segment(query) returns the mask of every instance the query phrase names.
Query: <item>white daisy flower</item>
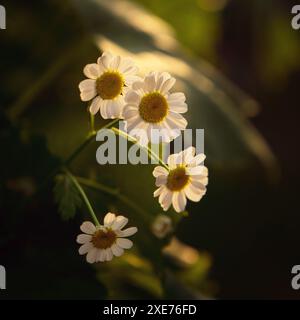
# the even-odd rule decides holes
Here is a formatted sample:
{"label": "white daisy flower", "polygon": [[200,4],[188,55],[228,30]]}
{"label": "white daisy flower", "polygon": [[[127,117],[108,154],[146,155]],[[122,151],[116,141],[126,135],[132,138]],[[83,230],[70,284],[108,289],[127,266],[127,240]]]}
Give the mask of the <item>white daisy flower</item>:
{"label": "white daisy flower", "polygon": [[94,63],[86,65],[83,71],[85,75],[88,79],[81,81],[79,85],[81,101],[92,101],[89,107],[90,113],[94,115],[99,111],[100,111],[101,116],[105,119],[121,118],[123,106],[125,105],[124,100],[124,95],[126,92],[127,88],[132,82],[136,81],[140,78],[134,75],[139,71],[131,59],[113,55],[108,52],[104,52],[101,57],[98,58],[97,63]]}
{"label": "white daisy flower", "polygon": [[128,223],[128,219],[123,216],[117,216],[112,213],[107,213],[104,219],[104,225],[96,226],[91,222],[87,221],[82,224],[80,228],[84,233],[77,236],[77,243],[82,244],[79,250],[79,254],[82,255],[87,254],[86,259],[89,263],[108,261],[112,260],[113,256],[119,257],[124,253],[124,249],[130,249],[134,243],[130,240],[125,238],[134,234],[138,231],[136,227],[132,227],[122,230],[124,226]]}
{"label": "white daisy flower", "polygon": [[205,154],[199,154],[195,156],[195,147],[190,147],[177,154],[173,154],[169,156],[167,161],[169,170],[161,166],[154,167],[153,175],[156,179],[156,186],[159,187],[154,193],[154,197],[159,197],[159,202],[164,211],[168,210],[171,205],[172,204],[176,212],[180,212],[184,211],[187,202],[187,198],[192,201],[199,202],[206,192],[206,186],[208,183],[208,170],[205,166],[201,164],[205,158]]}
{"label": "white daisy flower", "polygon": [[187,112],[187,107],[185,95],[181,92],[171,93],[169,91],[174,85],[176,80],[166,72],[151,72],[141,81],[134,82],[131,89],[126,93],[125,100],[126,104],[123,110],[123,117],[126,122],[126,130],[140,141],[143,139],[144,144],[151,140],[151,135],[153,138],[153,128],[161,135],[163,142],[170,142],[180,134],[180,130],[184,130],[187,125],[187,121],[181,114]]}

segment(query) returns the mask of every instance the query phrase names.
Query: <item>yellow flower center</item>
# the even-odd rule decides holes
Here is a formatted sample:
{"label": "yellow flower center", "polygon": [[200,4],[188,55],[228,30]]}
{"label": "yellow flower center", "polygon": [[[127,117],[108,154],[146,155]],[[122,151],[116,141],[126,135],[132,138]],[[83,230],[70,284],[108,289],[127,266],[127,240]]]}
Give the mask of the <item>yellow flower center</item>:
{"label": "yellow flower center", "polygon": [[96,89],[99,96],[103,99],[113,99],[119,96],[122,92],[122,91],[124,84],[124,80],[122,76],[119,72],[115,71],[105,71],[96,81]]}
{"label": "yellow flower center", "polygon": [[158,123],[160,122],[167,116],[168,112],[168,105],[167,101],[163,95],[161,93],[157,92],[153,92],[148,94],[144,95],[140,102],[139,107],[139,112],[141,117],[145,122],[154,123]]}
{"label": "yellow flower center", "polygon": [[94,247],[101,249],[105,249],[109,248],[113,245],[116,240],[117,237],[115,232],[113,230],[109,229],[104,230],[100,229],[101,230],[98,230],[93,234],[91,242],[93,243]]}
{"label": "yellow flower center", "polygon": [[178,166],[177,168],[170,171],[167,180],[167,188],[172,191],[179,191],[183,189],[187,184],[189,181],[189,175],[186,174],[186,171],[184,167],[182,166]]}

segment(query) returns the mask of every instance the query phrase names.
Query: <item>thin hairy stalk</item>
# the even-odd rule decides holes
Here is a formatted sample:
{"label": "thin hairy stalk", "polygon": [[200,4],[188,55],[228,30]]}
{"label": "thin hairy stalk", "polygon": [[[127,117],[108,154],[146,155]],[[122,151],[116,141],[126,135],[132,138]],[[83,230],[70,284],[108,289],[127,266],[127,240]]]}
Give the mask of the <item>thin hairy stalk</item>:
{"label": "thin hairy stalk", "polygon": [[126,196],[119,191],[121,190],[114,188],[108,187],[98,182],[85,178],[76,176],[77,181],[81,183],[81,185],[109,194],[115,197],[122,202],[144,217],[145,219],[150,220],[149,217],[148,213],[142,208]]}
{"label": "thin hairy stalk", "polygon": [[81,196],[92,218],[94,222],[97,226],[100,226],[100,224],[97,218],[89,200],[87,196],[81,186],[77,179],[71,173],[68,169],[64,168],[63,170],[70,179],[74,185],[77,189]]}
{"label": "thin hairy stalk", "polygon": [[144,145],[139,144],[138,140],[131,136],[125,132],[115,127],[110,128],[117,134],[125,138],[129,141],[133,143],[138,144],[141,148],[145,150],[150,157],[155,160],[159,162],[158,163],[164,167],[168,170],[169,170],[168,166],[167,165],[156,153],[152,151],[152,149],[147,146],[142,146]]}

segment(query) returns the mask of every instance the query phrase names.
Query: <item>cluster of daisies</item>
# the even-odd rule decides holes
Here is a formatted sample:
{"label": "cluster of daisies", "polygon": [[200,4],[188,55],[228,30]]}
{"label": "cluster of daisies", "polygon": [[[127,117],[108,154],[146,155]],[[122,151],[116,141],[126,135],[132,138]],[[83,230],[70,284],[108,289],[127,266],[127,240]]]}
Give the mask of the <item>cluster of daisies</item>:
{"label": "cluster of daisies", "polygon": [[[89,101],[89,112],[93,115],[99,113],[103,119],[121,119],[125,121],[125,130],[141,144],[147,144],[153,138],[153,131],[159,132],[162,142],[170,142],[178,136],[187,126],[187,120],[181,115],[187,112],[186,96],[180,92],[170,92],[176,81],[168,72],[150,72],[143,79],[138,74],[138,68],[130,58],[125,58],[105,52],[98,58],[97,63],[87,64],[82,72],[88,78],[79,83],[81,101]],[[162,209],[166,211],[172,206],[177,213],[185,210],[187,199],[198,203],[205,194],[208,181],[208,170],[203,164],[205,158],[204,154],[195,155],[195,147],[190,147],[179,153],[172,154],[168,157],[166,166],[156,166],[153,172],[156,182],[157,189],[154,193],[154,197],[157,197]],[[132,241],[125,238],[137,232],[137,228],[133,227],[122,230],[129,220],[124,217],[109,213],[105,216],[103,225],[96,226],[90,222],[84,222],[80,229],[85,233],[78,236],[77,242],[81,244],[79,254],[87,254],[86,258],[89,263],[101,261],[110,261],[113,257],[122,255],[125,249],[132,248]]]}

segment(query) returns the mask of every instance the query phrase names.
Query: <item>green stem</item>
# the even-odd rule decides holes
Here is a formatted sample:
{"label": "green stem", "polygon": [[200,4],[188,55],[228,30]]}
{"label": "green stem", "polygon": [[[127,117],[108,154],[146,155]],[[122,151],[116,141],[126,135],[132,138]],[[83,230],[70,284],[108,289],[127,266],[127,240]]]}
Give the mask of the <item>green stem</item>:
{"label": "green stem", "polygon": [[[90,132],[85,141],[78,147],[76,149],[64,162],[64,165],[68,165],[76,158],[78,154],[80,154],[83,149],[91,142],[96,135],[97,132],[95,131],[91,132]],[[104,126],[98,130],[110,128],[111,127],[119,121],[119,119],[114,119],[114,120],[110,122]]]}
{"label": "green stem", "polygon": [[114,196],[118,196],[119,192],[119,190],[115,188],[112,188],[102,184],[86,178],[82,177],[76,176],[76,178],[81,184],[91,188],[99,190],[112,195]]}
{"label": "green stem", "polygon": [[115,188],[111,188],[104,185],[98,182],[96,182],[86,178],[76,176],[77,181],[81,183],[83,185],[87,187],[93,188],[93,189],[101,191],[111,195],[115,197],[121,201],[129,207],[130,207],[138,213],[142,215],[145,219],[149,220],[149,216],[147,212],[142,208],[126,196],[122,194],[121,194],[119,190]]}
{"label": "green stem", "polygon": [[90,118],[90,134],[94,134],[96,133],[95,128],[95,116],[89,112]]}
{"label": "green stem", "polygon": [[152,149],[147,146],[140,145],[137,139],[136,139],[125,132],[118,129],[114,127],[110,128],[117,134],[125,138],[129,141],[139,145],[142,148],[147,151],[147,154],[150,155],[151,158],[157,160],[159,164],[166,168],[168,171],[169,169],[169,168],[165,162],[154,152],[153,153]]}
{"label": "green stem", "polygon": [[78,181],[71,173],[68,169],[64,168],[63,170],[73,183],[76,188],[81,195],[83,200],[84,201],[89,212],[96,225],[96,226],[100,226],[100,224],[91,205],[89,200],[81,186]]}

